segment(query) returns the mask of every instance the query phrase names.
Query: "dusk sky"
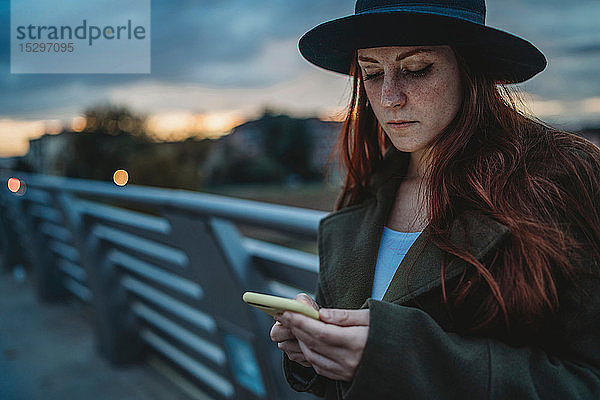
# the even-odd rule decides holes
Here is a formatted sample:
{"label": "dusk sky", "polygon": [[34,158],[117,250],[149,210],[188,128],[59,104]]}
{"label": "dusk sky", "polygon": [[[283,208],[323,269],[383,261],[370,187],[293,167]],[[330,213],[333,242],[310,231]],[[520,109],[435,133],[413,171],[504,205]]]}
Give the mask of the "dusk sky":
{"label": "dusk sky", "polygon": [[[203,130],[212,135],[223,133],[236,124],[259,115],[265,106],[299,116],[317,116],[329,120],[346,105],[349,88],[348,77],[317,68],[303,59],[298,51],[297,42],[304,32],[323,21],[351,14],[355,4],[350,0],[151,0],[151,74],[10,74],[10,0],[0,0],[0,155],[19,155],[27,152],[27,139],[75,122],[86,107],[108,103],[128,106],[149,116],[154,132],[165,137],[184,136],[188,131]],[[600,124],[600,0],[487,0],[487,24],[514,33],[534,43],[549,59],[547,70],[520,86],[537,117],[571,129]],[[83,8],[88,2],[79,2]]]}

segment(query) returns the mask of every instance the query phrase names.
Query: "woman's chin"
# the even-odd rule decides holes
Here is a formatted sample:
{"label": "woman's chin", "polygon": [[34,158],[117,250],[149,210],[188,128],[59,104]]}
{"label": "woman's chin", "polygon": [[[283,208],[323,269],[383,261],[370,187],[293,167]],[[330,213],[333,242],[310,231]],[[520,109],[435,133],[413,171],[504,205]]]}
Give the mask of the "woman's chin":
{"label": "woman's chin", "polygon": [[408,143],[401,141],[395,140],[391,140],[393,146],[398,150],[402,152],[408,153],[412,153],[423,150],[426,146],[423,144]]}

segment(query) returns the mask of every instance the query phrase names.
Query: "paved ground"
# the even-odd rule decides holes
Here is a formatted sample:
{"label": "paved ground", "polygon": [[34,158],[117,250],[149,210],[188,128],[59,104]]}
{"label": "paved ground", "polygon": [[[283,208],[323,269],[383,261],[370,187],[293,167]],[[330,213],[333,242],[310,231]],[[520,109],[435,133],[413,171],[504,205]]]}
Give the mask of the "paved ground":
{"label": "paved ground", "polygon": [[112,367],[95,353],[90,320],[86,314],[86,307],[77,303],[52,305],[43,304],[36,300],[29,282],[18,283],[5,271],[0,271],[0,400],[67,400],[76,399],[97,400],[156,400],[160,399],[177,400],[189,400],[182,390],[147,364],[119,369]]}

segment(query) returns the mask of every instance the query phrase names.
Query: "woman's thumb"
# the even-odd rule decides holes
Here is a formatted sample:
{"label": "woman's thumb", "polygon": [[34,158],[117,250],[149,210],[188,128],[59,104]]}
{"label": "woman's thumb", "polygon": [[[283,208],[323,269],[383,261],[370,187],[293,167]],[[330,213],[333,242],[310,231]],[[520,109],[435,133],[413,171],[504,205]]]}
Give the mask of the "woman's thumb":
{"label": "woman's thumb", "polygon": [[295,296],[295,301],[299,301],[312,307],[316,310],[318,311],[319,310],[319,306],[318,305],[310,296],[305,293],[300,293]]}

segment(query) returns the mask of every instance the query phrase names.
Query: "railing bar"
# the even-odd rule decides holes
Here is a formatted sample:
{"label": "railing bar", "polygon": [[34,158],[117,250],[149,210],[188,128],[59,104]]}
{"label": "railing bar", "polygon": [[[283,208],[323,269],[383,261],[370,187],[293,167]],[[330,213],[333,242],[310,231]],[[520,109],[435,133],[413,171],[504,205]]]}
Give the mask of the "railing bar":
{"label": "railing bar", "polygon": [[79,251],[74,247],[64,243],[54,240],[50,240],[48,245],[50,249],[55,253],[62,257],[67,259],[75,263],[79,263]]}
{"label": "railing bar", "polygon": [[69,230],[57,224],[50,222],[44,222],[40,224],[40,231],[45,234],[63,242],[68,242],[72,240],[72,236]]}
{"label": "railing bar", "polygon": [[33,189],[33,188],[27,190],[24,197],[28,200],[35,202],[39,204],[49,204],[51,201],[51,197],[47,191],[42,189]]}
{"label": "railing bar", "polygon": [[214,344],[201,338],[166,318],[150,308],[139,302],[135,302],[132,306],[132,310],[137,315],[177,340],[181,343],[193,348],[195,351],[221,366],[225,365],[226,357],[224,351]]}
{"label": "railing bar", "polygon": [[56,210],[50,207],[37,204],[30,205],[30,214],[37,217],[47,221],[58,223],[62,223],[62,217],[60,213]]}
{"label": "railing bar", "polygon": [[166,272],[158,267],[143,261],[126,253],[116,250],[111,250],[108,256],[109,260],[114,264],[118,265],[130,271],[150,279],[159,284],[180,292],[198,300],[202,298],[204,294],[203,289],[197,284],[174,274]]}
{"label": "railing bar", "polygon": [[65,277],[63,280],[63,285],[73,294],[85,302],[90,303],[92,299],[92,292],[86,287],[77,282],[69,277]]}
{"label": "railing bar", "polygon": [[87,280],[87,274],[85,270],[81,266],[77,265],[66,259],[60,258],[57,263],[60,269],[71,277],[80,282],[85,283]]}
{"label": "railing bar", "polygon": [[193,382],[191,377],[189,378],[183,375],[177,366],[171,366],[164,358],[157,354],[151,354],[146,359],[147,364],[153,368],[159,373],[168,379],[190,397],[190,400],[217,400],[210,396],[198,386],[198,382]]}
{"label": "railing bar", "polygon": [[79,211],[83,214],[89,215],[104,220],[131,226],[163,234],[169,234],[171,229],[169,222],[163,218],[150,215],[146,215],[139,212],[123,209],[82,199],[76,199],[74,202]]}
{"label": "railing bar", "polygon": [[188,321],[210,333],[216,332],[216,322],[211,316],[184,304],[177,300],[129,276],[124,276],[120,282],[125,288],[136,294],[146,300],[157,305],[166,310],[175,314],[181,318]]}
{"label": "railing bar", "polygon": [[142,339],[159,352],[179,365],[194,376],[212,388],[226,398],[232,398],[235,392],[234,387],[230,382],[223,377],[185,354],[175,347],[168,343],[148,329],[142,329],[141,334]]}
{"label": "railing bar", "polygon": [[315,237],[320,219],[327,215],[327,212],[233,198],[224,196],[204,193],[195,193],[191,191],[143,187],[134,185],[118,188],[114,185],[106,182],[87,181],[82,179],[66,178],[33,174],[19,173],[18,175],[31,187],[40,187],[46,189],[120,200],[158,206],[164,208],[169,208],[188,211],[204,215],[223,218],[242,223]]}
{"label": "railing bar", "polygon": [[123,246],[133,250],[138,251],[181,267],[186,267],[189,263],[187,255],[183,252],[177,249],[128,233],[103,225],[98,224],[93,229],[93,234],[97,237],[117,245]]}
{"label": "railing bar", "polygon": [[276,262],[282,264],[317,273],[319,272],[319,258],[317,255],[281,246],[250,238],[242,238],[242,244],[248,253],[256,257]]}

